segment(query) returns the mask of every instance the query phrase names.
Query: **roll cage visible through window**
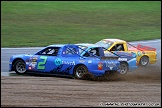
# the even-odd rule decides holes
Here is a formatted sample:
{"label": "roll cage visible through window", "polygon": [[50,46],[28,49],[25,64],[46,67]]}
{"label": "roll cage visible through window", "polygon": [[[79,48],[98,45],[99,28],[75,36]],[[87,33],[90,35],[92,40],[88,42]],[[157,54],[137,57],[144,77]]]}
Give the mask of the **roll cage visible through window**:
{"label": "roll cage visible through window", "polygon": [[124,51],[124,47],[123,44],[117,44],[113,46],[110,50],[111,51]]}
{"label": "roll cage visible through window", "polygon": [[[95,56],[100,56],[99,49],[98,48],[90,48],[88,51],[88,52],[86,52],[83,56],[85,56],[85,57],[93,57],[95,55]],[[88,52],[89,52],[89,53]],[[91,54],[90,54],[91,53]]]}

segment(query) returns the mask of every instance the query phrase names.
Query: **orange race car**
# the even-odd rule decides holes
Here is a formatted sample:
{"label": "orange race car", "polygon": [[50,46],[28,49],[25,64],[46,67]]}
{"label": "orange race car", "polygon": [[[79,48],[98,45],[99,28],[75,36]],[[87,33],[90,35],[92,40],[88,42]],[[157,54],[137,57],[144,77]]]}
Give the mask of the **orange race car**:
{"label": "orange race car", "polygon": [[[139,45],[135,46],[123,40],[119,39],[103,39],[96,43],[97,45],[102,46],[108,50],[111,51],[117,51],[132,52],[136,53],[136,55],[137,65],[144,66],[149,65],[147,64],[152,64],[156,63],[157,59],[157,57],[156,48],[153,48],[151,47],[138,44]],[[105,50],[105,53],[109,52]]]}

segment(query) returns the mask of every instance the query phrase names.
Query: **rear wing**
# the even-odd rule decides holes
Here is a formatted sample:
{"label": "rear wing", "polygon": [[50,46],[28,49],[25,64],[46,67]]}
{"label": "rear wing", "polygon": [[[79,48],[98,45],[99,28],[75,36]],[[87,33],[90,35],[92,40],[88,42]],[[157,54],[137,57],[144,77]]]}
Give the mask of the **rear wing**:
{"label": "rear wing", "polygon": [[[140,44],[137,45],[137,47],[127,42],[127,44],[135,48],[134,50],[137,49],[141,51],[156,51],[156,48],[154,48],[149,46],[145,46]],[[131,50],[131,49],[130,48],[130,50]],[[132,50],[133,50],[133,49],[132,48]]]}
{"label": "rear wing", "polygon": [[139,49],[143,50],[156,51],[156,48],[150,47],[151,46],[146,46],[138,44],[137,47]]}

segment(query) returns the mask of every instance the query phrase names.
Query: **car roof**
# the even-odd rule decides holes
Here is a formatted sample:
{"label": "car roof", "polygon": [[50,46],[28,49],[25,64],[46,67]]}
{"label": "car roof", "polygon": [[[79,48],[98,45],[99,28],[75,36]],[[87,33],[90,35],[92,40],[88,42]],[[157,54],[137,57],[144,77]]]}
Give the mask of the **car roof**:
{"label": "car roof", "polygon": [[109,39],[101,39],[104,40],[114,42],[124,42],[126,41],[119,39],[111,38]]}
{"label": "car roof", "polygon": [[50,45],[47,45],[53,47],[58,47],[56,46],[60,47],[64,46],[64,44],[54,44]]}
{"label": "car roof", "polygon": [[79,44],[75,44],[77,45],[90,47],[101,47],[97,45],[96,44],[86,43],[77,43]]}
{"label": "car roof", "polygon": [[53,44],[51,45],[46,46],[49,47],[62,47],[66,45],[70,45],[68,44]]}

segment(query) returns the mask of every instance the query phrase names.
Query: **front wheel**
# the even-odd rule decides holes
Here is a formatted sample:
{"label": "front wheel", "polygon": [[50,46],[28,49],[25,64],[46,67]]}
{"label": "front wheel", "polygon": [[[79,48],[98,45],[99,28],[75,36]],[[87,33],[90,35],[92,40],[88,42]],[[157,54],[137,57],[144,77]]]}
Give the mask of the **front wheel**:
{"label": "front wheel", "polygon": [[15,72],[18,74],[24,74],[26,71],[26,65],[24,61],[22,60],[17,60],[14,65]]}
{"label": "front wheel", "polygon": [[140,60],[140,66],[147,66],[149,63],[149,58],[146,56],[142,56]]}
{"label": "front wheel", "polygon": [[86,66],[82,65],[77,66],[74,70],[74,75],[76,79],[81,79],[85,76],[84,75],[88,74],[88,70]]}

